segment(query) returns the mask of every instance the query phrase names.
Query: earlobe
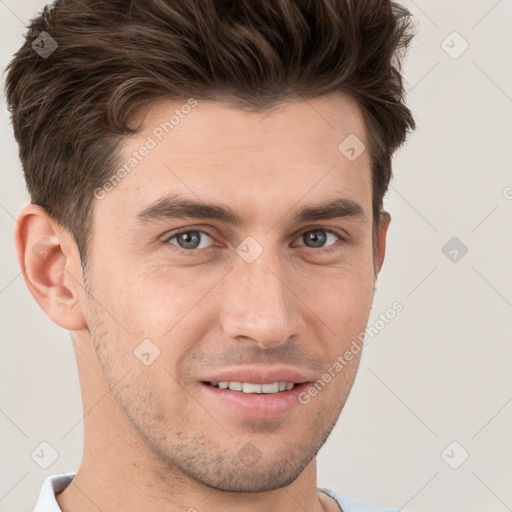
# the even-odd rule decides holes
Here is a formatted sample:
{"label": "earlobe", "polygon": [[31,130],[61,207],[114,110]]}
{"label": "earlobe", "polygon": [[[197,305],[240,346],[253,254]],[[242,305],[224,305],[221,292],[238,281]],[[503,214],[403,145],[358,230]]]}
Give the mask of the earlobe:
{"label": "earlobe", "polygon": [[374,258],[374,264],[376,276],[380,273],[382,267],[384,262],[386,247],[387,230],[391,221],[391,216],[387,211],[382,211],[380,215],[380,220],[377,235],[377,240]]}
{"label": "earlobe", "polygon": [[82,280],[80,262],[77,248],[68,232],[46,213],[44,209],[37,205],[29,204],[22,209],[18,216],[15,232],[15,241],[19,263],[27,286],[32,295],[48,317],[56,324],[68,330],[78,330],[88,328],[80,308],[81,284]]}

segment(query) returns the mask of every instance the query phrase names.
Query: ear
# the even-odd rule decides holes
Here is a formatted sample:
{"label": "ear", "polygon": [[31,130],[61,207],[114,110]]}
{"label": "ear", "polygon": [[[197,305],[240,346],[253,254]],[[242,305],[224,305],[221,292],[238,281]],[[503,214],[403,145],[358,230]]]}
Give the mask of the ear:
{"label": "ear", "polygon": [[387,211],[382,211],[380,215],[379,227],[378,227],[376,244],[374,256],[374,261],[375,275],[378,276],[382,267],[385,258],[386,242],[387,232],[389,225],[391,221],[391,216]]}
{"label": "ear", "polygon": [[25,282],[30,292],[47,316],[56,324],[68,330],[78,330],[88,328],[80,308],[81,304],[80,299],[83,294],[83,284],[80,258],[77,246],[69,232],[47,214],[42,207],[32,204],[27,204],[19,213],[15,230],[15,240],[18,258]]}

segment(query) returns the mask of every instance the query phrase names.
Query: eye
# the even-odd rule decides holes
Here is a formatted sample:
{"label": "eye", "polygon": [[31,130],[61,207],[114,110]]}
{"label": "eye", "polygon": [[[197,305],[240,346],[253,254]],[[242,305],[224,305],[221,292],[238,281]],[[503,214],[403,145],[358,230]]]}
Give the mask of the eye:
{"label": "eye", "polygon": [[[213,248],[211,243],[213,239],[206,231],[197,230],[186,230],[174,233],[167,237],[163,242],[176,246],[178,251],[184,254],[189,255],[197,254],[201,250],[208,251]],[[322,249],[327,252],[336,249],[330,246],[335,245],[337,240],[346,241],[340,234],[333,230],[324,228],[318,228],[316,229],[307,231],[302,233],[298,240],[304,239],[306,243],[296,245],[304,245],[310,249]],[[330,239],[332,243],[327,243]]]}
{"label": "eye", "polygon": [[[307,243],[298,245],[305,245],[309,248],[321,248],[328,247],[335,244],[337,239],[343,241],[344,239],[341,235],[336,232],[332,230],[323,228],[312,230],[304,232],[299,239],[303,239]],[[326,244],[326,243],[330,236],[334,240],[331,244]]]}
{"label": "eye", "polygon": [[[185,250],[204,249],[208,248],[207,243],[207,239],[213,240],[206,232],[198,230],[190,230],[176,233],[167,238],[166,241],[173,244],[178,246],[178,248]],[[171,241],[176,240],[176,244]]]}

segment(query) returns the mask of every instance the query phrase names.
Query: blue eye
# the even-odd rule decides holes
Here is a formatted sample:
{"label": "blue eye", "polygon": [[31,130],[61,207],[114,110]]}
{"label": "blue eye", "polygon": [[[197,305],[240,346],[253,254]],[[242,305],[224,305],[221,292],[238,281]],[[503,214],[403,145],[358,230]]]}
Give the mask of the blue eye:
{"label": "blue eye", "polygon": [[184,231],[174,234],[167,239],[168,242],[171,242],[171,240],[176,239],[179,248],[184,250],[188,250],[201,249],[207,248],[203,242],[204,236],[211,239],[209,235],[203,231],[197,230],[191,230],[189,231]]}
{"label": "blue eye", "polygon": [[[196,255],[201,252],[213,249],[212,244],[213,238],[207,232],[200,230],[187,230],[174,233],[167,237],[163,242],[168,243],[176,247],[178,251],[186,255]],[[340,234],[333,230],[324,228],[316,228],[316,229],[305,231],[299,236],[299,240],[303,239],[307,242],[297,245],[303,245],[309,249],[318,249],[314,252],[328,252],[336,249],[335,245],[337,240],[346,241]],[[327,243],[330,239],[332,243]],[[207,243],[209,238],[210,244]]]}
{"label": "blue eye", "polygon": [[318,228],[320,229],[311,230],[306,232],[302,234],[300,238],[309,241],[314,245],[310,246],[303,244],[310,248],[322,248],[327,246],[324,245],[328,239],[328,235],[335,238],[334,242],[326,245],[329,246],[336,242],[336,239],[343,239],[340,235],[333,231],[328,229]]}

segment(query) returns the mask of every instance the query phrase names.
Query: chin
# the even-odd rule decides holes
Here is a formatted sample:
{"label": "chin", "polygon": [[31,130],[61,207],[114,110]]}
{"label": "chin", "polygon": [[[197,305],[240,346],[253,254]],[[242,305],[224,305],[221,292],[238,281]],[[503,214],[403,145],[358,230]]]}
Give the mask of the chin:
{"label": "chin", "polygon": [[[260,452],[257,446],[261,447],[266,440],[245,443],[241,448],[237,449],[224,448],[210,445],[207,450],[204,444],[196,445],[191,456],[190,446],[186,449],[174,447],[173,461],[168,461],[190,478],[203,485],[218,491],[247,493],[272,491],[289,485],[296,480],[314,458],[326,439],[328,433],[324,432],[315,439],[309,438],[300,442],[286,442],[285,446],[274,446],[268,445],[267,450]],[[188,452],[189,456],[181,457]],[[269,440],[270,435],[264,436]]]}
{"label": "chin", "polygon": [[199,480],[202,484],[210,488],[226,492],[237,492],[242,493],[265,492],[275,490],[290,485],[302,473],[307,463],[301,467],[296,464],[291,467],[287,461],[273,461],[268,467],[257,470],[245,467],[235,470],[227,471],[221,470],[217,472],[218,467],[211,476]]}

